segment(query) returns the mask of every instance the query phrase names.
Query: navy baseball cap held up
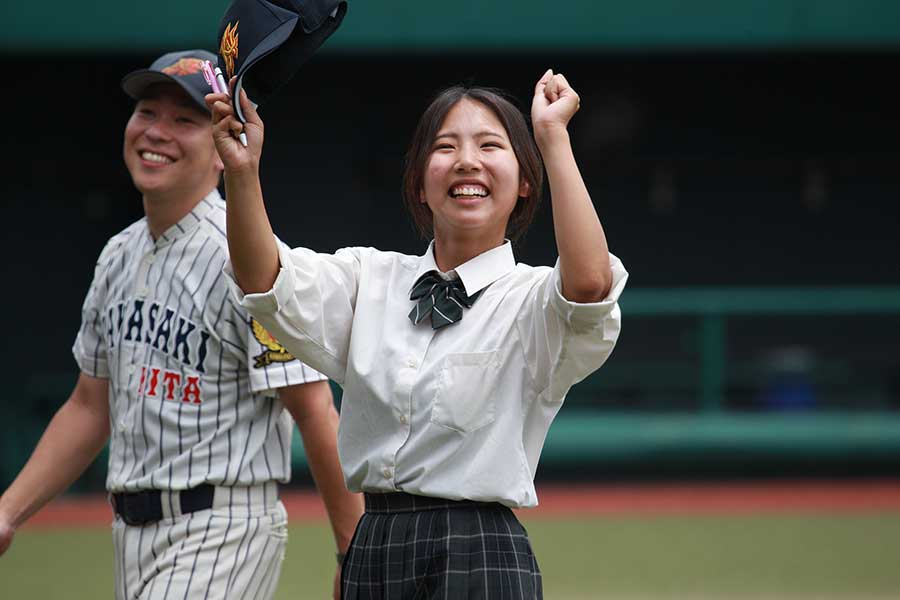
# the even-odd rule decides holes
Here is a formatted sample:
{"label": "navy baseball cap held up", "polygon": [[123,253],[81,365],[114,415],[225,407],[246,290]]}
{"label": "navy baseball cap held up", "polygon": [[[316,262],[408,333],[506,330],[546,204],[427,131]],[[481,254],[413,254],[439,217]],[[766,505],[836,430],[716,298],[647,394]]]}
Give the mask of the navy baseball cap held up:
{"label": "navy baseball cap held up", "polygon": [[212,91],[210,86],[205,79],[201,69],[202,61],[210,61],[215,64],[217,56],[205,50],[194,49],[190,50],[167,53],[155,60],[148,68],[134,71],[126,75],[121,82],[121,86],[125,93],[136,100],[141,99],[149,86],[161,83],[175,83],[181,86],[203,111],[210,113],[204,101],[204,96]]}
{"label": "navy baseball cap held up", "polygon": [[236,115],[245,122],[239,103],[239,92],[243,88],[254,105],[262,105],[281,88],[341,24],[347,9],[346,0],[233,0],[223,16],[218,33],[219,50],[218,65],[227,81],[234,75],[237,79],[232,101]]}

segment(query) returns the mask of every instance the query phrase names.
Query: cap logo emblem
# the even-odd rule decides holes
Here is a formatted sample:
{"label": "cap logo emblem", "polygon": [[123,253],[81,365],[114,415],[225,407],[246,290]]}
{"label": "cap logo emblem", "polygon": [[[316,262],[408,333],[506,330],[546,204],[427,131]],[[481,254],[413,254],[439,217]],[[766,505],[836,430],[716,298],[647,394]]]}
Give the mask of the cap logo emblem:
{"label": "cap logo emblem", "polygon": [[239,20],[233,24],[229,23],[226,27],[221,40],[220,47],[220,54],[224,60],[228,79],[234,76],[234,62],[238,55],[238,28]]}
{"label": "cap logo emblem", "polygon": [[196,58],[181,58],[170,66],[161,69],[162,73],[172,76],[185,76],[201,72],[203,61]]}

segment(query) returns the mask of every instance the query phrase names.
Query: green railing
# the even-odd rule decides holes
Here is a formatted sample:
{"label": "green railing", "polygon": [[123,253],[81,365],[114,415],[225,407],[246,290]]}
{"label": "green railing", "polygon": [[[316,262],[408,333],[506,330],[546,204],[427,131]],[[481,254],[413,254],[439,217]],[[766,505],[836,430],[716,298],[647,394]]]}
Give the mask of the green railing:
{"label": "green railing", "polygon": [[699,319],[700,369],[699,394],[703,410],[713,412],[719,411],[723,405],[726,363],[727,317],[740,315],[769,316],[803,315],[858,315],[900,314],[900,287],[840,287],[835,288],[800,288],[748,289],[722,288],[646,289],[626,290],[621,301],[623,319],[666,316],[695,316]]}

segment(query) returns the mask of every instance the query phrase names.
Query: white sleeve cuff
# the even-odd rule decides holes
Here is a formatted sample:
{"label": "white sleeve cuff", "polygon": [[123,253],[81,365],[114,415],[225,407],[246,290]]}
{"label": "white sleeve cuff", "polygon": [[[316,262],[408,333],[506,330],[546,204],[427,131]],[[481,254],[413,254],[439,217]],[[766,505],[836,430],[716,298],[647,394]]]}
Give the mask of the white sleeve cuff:
{"label": "white sleeve cuff", "polygon": [[612,273],[612,282],[610,290],[605,299],[592,303],[580,303],[569,301],[562,295],[560,266],[558,258],[551,275],[553,287],[550,300],[556,312],[576,331],[592,330],[601,327],[606,319],[613,313],[619,313],[615,309],[628,277],[628,274],[620,260],[610,253],[610,265]]}
{"label": "white sleeve cuff", "polygon": [[291,269],[290,250],[284,243],[276,238],[276,242],[281,266],[272,288],[266,292],[245,294],[236,281],[230,258],[223,267],[223,272],[234,296],[240,305],[252,314],[275,314],[287,304],[292,297],[295,286]]}

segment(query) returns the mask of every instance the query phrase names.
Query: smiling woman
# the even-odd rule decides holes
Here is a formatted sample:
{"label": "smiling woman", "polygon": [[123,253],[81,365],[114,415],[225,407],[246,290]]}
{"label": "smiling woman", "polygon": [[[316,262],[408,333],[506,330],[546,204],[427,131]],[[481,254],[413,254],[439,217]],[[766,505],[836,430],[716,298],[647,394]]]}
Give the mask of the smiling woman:
{"label": "smiling woman", "polygon": [[[365,491],[366,508],[342,567],[342,597],[418,598],[423,590],[432,598],[487,596],[494,598],[542,598],[542,578],[527,535],[511,509],[537,505],[534,477],[545,436],[570,387],[604,364],[618,337],[621,317],[617,301],[628,276],[623,265],[608,252],[601,224],[576,166],[566,127],[579,105],[579,98],[563,76],[547,71],[536,84],[532,104],[533,139],[523,115],[499,92],[481,88],[452,87],[438,95],[422,116],[410,146],[403,188],[405,201],[422,235],[434,238],[420,257],[360,247],[345,248],[332,255],[300,247],[292,250],[274,239],[264,206],[258,172],[263,136],[263,122],[242,94],[249,147],[238,144],[229,133],[238,125],[227,95],[209,95],[216,146],[225,166],[231,265],[226,267],[237,299],[290,351],[344,387],[339,444],[344,477],[350,491]],[[542,189],[542,156],[550,184],[559,260],[554,268],[516,264],[509,238],[521,236],[534,215]]]}
{"label": "smiling woman", "polygon": [[484,105],[464,98],[448,112],[432,145],[432,151],[426,167],[425,184],[420,192],[420,202],[430,209],[435,239],[444,240],[459,235],[474,238],[489,247],[502,246],[510,216],[520,197],[527,196],[531,185],[520,177],[517,159],[505,130],[495,115]]}
{"label": "smiling woman", "polygon": [[[454,86],[439,94],[424,113],[414,134],[407,157],[407,166],[403,180],[403,194],[405,203],[419,232],[427,239],[433,235],[433,216],[430,205],[422,201],[426,168],[435,163],[439,149],[445,155],[455,150],[460,141],[460,133],[448,130],[467,124],[467,117],[477,117],[485,129],[475,128],[480,136],[474,141],[483,154],[511,150],[517,163],[521,188],[517,190],[517,198],[508,219],[506,235],[512,240],[518,239],[527,229],[533,219],[541,198],[543,179],[541,158],[521,113],[499,90]],[[455,114],[453,122],[444,123],[451,111],[462,112],[463,106],[457,107],[465,99],[466,114]],[[467,183],[464,177],[459,183]],[[474,183],[479,183],[476,177]]]}

